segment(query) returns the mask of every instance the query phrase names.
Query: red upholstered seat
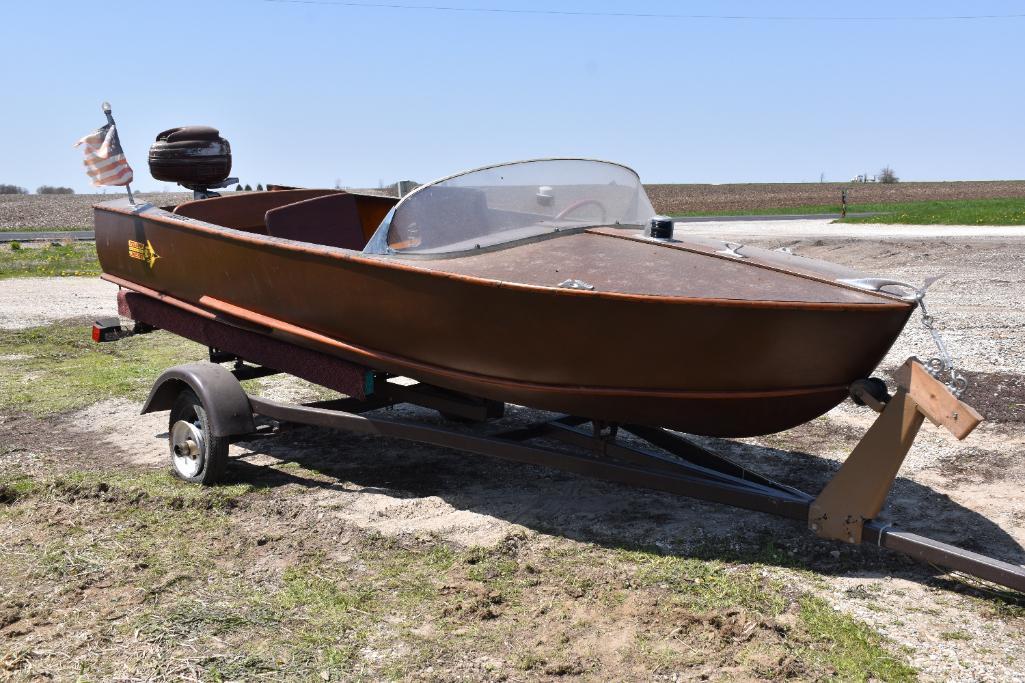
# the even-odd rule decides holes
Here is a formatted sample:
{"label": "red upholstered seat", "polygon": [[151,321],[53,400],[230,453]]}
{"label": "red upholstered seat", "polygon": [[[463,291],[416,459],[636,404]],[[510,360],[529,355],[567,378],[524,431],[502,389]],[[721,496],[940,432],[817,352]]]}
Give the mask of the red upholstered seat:
{"label": "red upholstered seat", "polygon": [[355,250],[362,250],[366,243],[355,195],[339,193],[309,199],[266,211],[265,220],[268,235],[281,238]]}

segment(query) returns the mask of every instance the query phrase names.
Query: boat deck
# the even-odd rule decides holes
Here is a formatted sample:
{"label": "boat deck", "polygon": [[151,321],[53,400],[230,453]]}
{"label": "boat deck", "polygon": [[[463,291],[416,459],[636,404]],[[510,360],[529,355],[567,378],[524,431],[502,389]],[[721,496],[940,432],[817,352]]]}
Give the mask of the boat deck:
{"label": "boat deck", "polygon": [[[602,228],[502,249],[455,257],[411,260],[410,264],[430,270],[505,282],[552,287],[568,279],[581,280],[599,291],[629,294],[696,299],[854,304],[895,304],[897,299],[837,283],[835,278],[864,276],[856,272],[784,253],[736,245],[743,258],[727,254],[725,243],[700,239],[661,243],[644,239],[637,230]],[[672,250],[672,258],[667,258],[667,250]]]}

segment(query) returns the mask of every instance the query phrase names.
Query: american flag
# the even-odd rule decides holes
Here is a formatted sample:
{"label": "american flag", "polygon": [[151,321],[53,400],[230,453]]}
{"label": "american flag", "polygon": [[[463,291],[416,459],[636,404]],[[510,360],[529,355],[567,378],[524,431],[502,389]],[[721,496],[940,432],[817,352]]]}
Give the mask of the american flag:
{"label": "american flag", "polygon": [[87,173],[90,177],[94,186],[110,185],[115,186],[124,186],[130,184],[133,179],[133,172],[124,155],[118,138],[116,127],[112,124],[108,124],[79,140],[75,146],[84,145],[84,163]]}

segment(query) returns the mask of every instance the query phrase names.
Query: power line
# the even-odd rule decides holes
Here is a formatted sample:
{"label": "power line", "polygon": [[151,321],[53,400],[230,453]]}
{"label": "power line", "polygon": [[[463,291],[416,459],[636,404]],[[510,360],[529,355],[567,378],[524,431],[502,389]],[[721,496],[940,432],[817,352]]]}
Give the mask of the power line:
{"label": "power line", "polygon": [[1004,19],[1025,19],[1025,14],[979,15],[923,15],[901,16],[805,16],[783,15],[730,15],[589,11],[510,8],[506,7],[463,7],[443,5],[415,5],[385,2],[364,2],[337,0],[262,0],[269,3],[330,6],[340,7],[470,13],[532,15],[656,19],[747,21],[807,21],[840,22],[935,21],[991,20]]}

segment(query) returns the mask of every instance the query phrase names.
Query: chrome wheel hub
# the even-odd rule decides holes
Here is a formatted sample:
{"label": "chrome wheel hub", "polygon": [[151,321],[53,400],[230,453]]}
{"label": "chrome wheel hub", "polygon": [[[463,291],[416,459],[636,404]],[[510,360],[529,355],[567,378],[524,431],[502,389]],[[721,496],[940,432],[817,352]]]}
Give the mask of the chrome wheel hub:
{"label": "chrome wheel hub", "polygon": [[174,467],[184,477],[191,478],[195,476],[202,470],[203,462],[204,441],[202,432],[197,425],[184,420],[180,420],[173,425],[170,436],[170,448]]}

